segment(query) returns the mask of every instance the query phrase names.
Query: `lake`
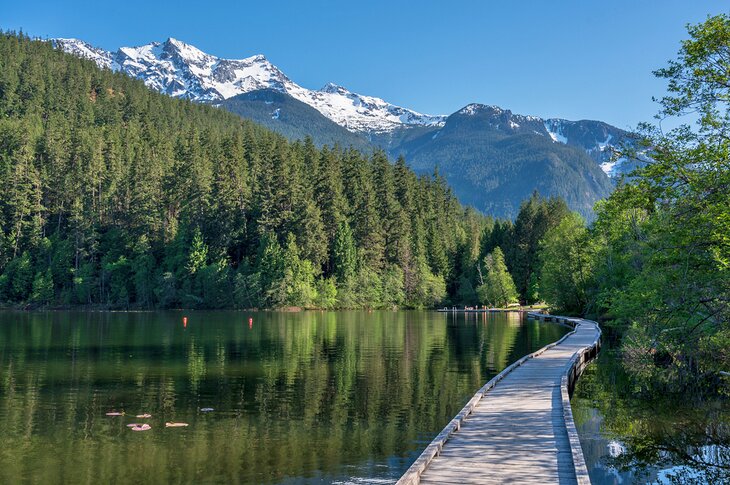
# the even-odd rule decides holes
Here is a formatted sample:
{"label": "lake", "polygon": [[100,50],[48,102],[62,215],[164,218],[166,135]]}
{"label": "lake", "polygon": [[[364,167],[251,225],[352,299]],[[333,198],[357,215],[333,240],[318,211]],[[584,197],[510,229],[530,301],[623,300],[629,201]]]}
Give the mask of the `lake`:
{"label": "lake", "polygon": [[635,483],[647,483],[688,485],[695,484],[730,484],[730,399],[721,397],[666,395],[649,396],[637,393],[635,385],[623,369],[618,351],[608,345],[603,348],[596,361],[587,367],[577,385],[571,402],[576,424],[589,473],[593,485],[613,485]]}
{"label": "lake", "polygon": [[[559,338],[568,331],[565,327],[528,320],[517,314],[445,314],[427,311],[281,312],[58,312],[38,313],[0,312],[0,483],[34,482],[39,483],[392,483],[403,473],[422,450],[483,384],[516,359]],[[134,432],[127,424],[149,424],[150,430]],[[187,423],[188,427],[165,427],[171,421]]]}

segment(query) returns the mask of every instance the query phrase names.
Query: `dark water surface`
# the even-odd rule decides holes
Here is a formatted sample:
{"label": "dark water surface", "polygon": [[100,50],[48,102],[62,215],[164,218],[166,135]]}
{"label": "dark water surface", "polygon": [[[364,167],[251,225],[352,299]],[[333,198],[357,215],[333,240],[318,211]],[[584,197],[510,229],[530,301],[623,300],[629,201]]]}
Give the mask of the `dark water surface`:
{"label": "dark water surface", "polygon": [[679,484],[730,484],[730,399],[667,395],[650,397],[640,394],[622,368],[618,352],[607,347],[600,352],[598,360],[589,366],[578,382],[571,403],[592,485],[607,485],[640,483]]}
{"label": "dark water surface", "polygon": [[[480,386],[510,363],[565,334],[566,328],[524,320],[518,314],[456,315],[427,312],[362,312],[248,313],[244,312],[132,313],[0,313],[0,483],[270,483],[393,482]],[[136,422],[150,424],[149,431],[133,432],[125,425]],[[187,422],[188,428],[165,428],[165,421]],[[105,416],[110,411],[125,412],[125,416]],[[153,415],[148,419],[134,418],[143,412]]]}

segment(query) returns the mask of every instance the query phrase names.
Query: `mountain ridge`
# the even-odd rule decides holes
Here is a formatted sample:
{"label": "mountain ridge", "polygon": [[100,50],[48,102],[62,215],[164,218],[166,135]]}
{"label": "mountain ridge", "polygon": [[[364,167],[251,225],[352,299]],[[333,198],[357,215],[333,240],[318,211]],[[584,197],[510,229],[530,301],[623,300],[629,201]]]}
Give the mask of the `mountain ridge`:
{"label": "mountain ridge", "polygon": [[[132,76],[143,79],[148,86],[172,96],[216,104],[235,96],[263,89],[270,89],[284,93],[311,106],[332,121],[354,133],[379,134],[413,126],[442,127],[448,115],[429,115],[389,103],[380,98],[355,93],[331,81],[316,91],[299,86],[261,54],[238,59],[226,59],[208,54],[189,44],[171,37],[163,42],[154,42],[136,47],[120,47],[115,53],[96,47],[80,39],[62,38],[50,39],[54,44],[67,52],[93,60],[102,67],[123,71]],[[595,160],[609,176],[622,175],[621,162],[610,161],[611,150],[629,135],[626,131],[597,120],[572,120],[515,114],[508,109],[479,103],[470,103],[454,113],[471,114],[488,108],[498,115],[506,114],[510,119],[504,120],[506,126],[527,124],[540,134],[551,138],[554,142],[580,146]]]}
{"label": "mountain ridge", "polygon": [[136,47],[121,47],[115,52],[105,51],[78,39],[59,39],[51,40],[57,46],[67,52],[93,60],[100,66],[125,72],[130,75],[141,79],[150,87],[169,95],[214,104],[237,95],[261,89],[273,89],[287,94],[313,107],[332,120],[352,131],[386,131],[402,124],[425,125],[436,125],[442,122],[443,116],[422,114],[412,110],[388,103],[379,98],[357,94],[333,83],[329,83],[319,90],[311,90],[298,85],[260,54],[241,59],[224,59],[205,53],[193,46],[173,38]]}
{"label": "mountain ridge", "polygon": [[[597,120],[569,120],[518,114],[495,105],[471,103],[449,115],[428,115],[389,103],[380,98],[358,94],[332,82],[315,91],[297,84],[260,54],[240,59],[224,59],[208,54],[173,37],[163,42],[154,42],[136,47],[121,47],[115,52],[100,49],[78,39],[52,39],[55,46],[73,54],[93,60],[98,65],[141,79],[148,87],[172,96],[217,106],[259,123],[292,139],[312,138],[316,145],[351,146],[363,151],[384,150],[392,160],[404,155],[409,165],[419,173],[431,173],[438,166],[461,201],[496,216],[509,217],[516,215],[520,201],[537,189],[546,195],[564,197],[573,209],[590,218],[593,202],[609,194],[613,186],[610,178],[620,177],[632,168],[631,162],[613,157],[615,149],[631,138],[628,132]],[[514,185],[520,180],[525,187]]]}

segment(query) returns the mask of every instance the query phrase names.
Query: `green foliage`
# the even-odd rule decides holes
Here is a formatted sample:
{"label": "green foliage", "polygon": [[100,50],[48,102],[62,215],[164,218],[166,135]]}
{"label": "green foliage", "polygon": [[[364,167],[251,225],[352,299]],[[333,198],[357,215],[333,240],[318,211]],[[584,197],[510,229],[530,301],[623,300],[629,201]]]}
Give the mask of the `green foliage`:
{"label": "green foliage", "polygon": [[32,302],[44,305],[51,303],[54,296],[53,277],[49,267],[45,272],[38,272],[35,277],[33,283],[31,295],[31,300]]}
{"label": "green foliage", "polygon": [[604,202],[596,206],[597,220],[589,230],[576,216],[567,218],[553,231],[548,232],[542,244],[541,296],[556,307],[577,313],[590,311],[606,318],[622,335],[624,363],[643,390],[677,390],[718,385],[718,372],[730,369],[730,357],[726,345],[730,338],[730,177],[730,57],[730,15],[719,15],[689,29],[690,39],[683,42],[678,59],[655,73],[669,80],[669,95],[662,99],[662,117],[697,111],[700,115],[696,127],[682,126],[666,134],[648,125],[643,126],[644,144],[651,157]]}
{"label": "green foliage", "polygon": [[730,337],[730,248],[730,199],[726,193],[730,184],[730,141],[727,137],[730,118],[730,16],[718,15],[689,28],[690,39],[683,42],[678,59],[655,73],[669,80],[669,95],[662,99],[663,117],[692,111],[700,114],[696,127],[683,126],[666,134],[645,125],[646,144],[651,148],[652,161],[635,172],[635,180],[620,189],[601,212],[598,227],[607,245],[605,252],[612,260],[620,250],[630,249],[628,255],[619,256],[621,277],[612,288],[600,287],[608,310],[619,326],[630,328],[624,347],[629,364],[645,382],[672,388],[693,386],[719,371],[730,368],[730,355],[717,345]]}
{"label": "green foliage", "polygon": [[504,307],[511,303],[516,303],[518,300],[518,293],[511,276],[507,270],[502,250],[498,247],[490,253],[486,255],[483,261],[484,271],[484,281],[476,290],[480,303],[492,307]]}
{"label": "green foliage", "polygon": [[15,302],[22,301],[31,289],[33,278],[33,271],[30,256],[28,252],[24,251],[21,255],[14,258],[8,263],[0,281],[0,290],[2,291],[3,297],[9,301]]}
{"label": "green foliage", "polygon": [[321,278],[316,283],[316,297],[314,301],[314,306],[318,308],[327,309],[337,308],[337,288],[333,278]]}
{"label": "green foliage", "polygon": [[338,226],[333,245],[332,260],[333,274],[341,281],[345,281],[354,276],[357,265],[357,255],[354,238],[348,223],[344,221]]}
{"label": "green foliage", "polygon": [[185,267],[190,275],[194,275],[206,265],[208,256],[208,248],[203,241],[203,238],[199,228],[196,227],[190,247],[186,265]]}
{"label": "green foliage", "polygon": [[540,241],[562,221],[570,213],[564,200],[557,198],[544,198],[534,191],[532,196],[522,203],[515,222],[498,219],[494,221],[488,219],[475,222],[467,234],[477,235],[471,239],[467,235],[465,247],[460,248],[461,259],[455,262],[456,278],[452,279],[452,292],[456,303],[472,305],[478,300],[484,302],[484,294],[479,298],[474,289],[484,285],[485,275],[479,273],[481,267],[477,264],[497,249],[504,255],[503,259],[517,292],[518,298],[530,304],[537,302],[540,297],[539,289],[540,257]]}
{"label": "green foliage", "polygon": [[[539,270],[538,254],[540,241],[552,230],[569,214],[569,210],[565,202],[561,199],[544,199],[534,192],[530,199],[522,203],[521,207],[512,230],[512,244],[508,247],[509,260],[508,264],[520,295],[527,296],[531,280],[534,281],[534,276]],[[526,298],[527,302],[531,304],[535,301]]]}
{"label": "green foliage", "polygon": [[297,306],[310,307],[317,299],[315,280],[314,267],[310,261],[300,259],[299,254],[299,250],[294,236],[289,234],[287,238],[287,245],[283,255],[285,271],[282,284],[286,289],[286,297],[283,303],[287,306]]}
{"label": "green foliage", "polygon": [[592,251],[591,236],[583,220],[579,214],[573,213],[563,219],[561,223],[554,229],[547,233],[541,244],[540,258],[542,262],[539,284],[541,297],[557,311],[569,314],[581,315],[585,313],[589,302],[588,293],[593,273],[594,255]]}
{"label": "green foliage", "polygon": [[80,304],[87,304],[91,303],[94,296],[94,291],[96,287],[97,280],[94,275],[95,269],[91,263],[83,263],[78,269],[74,269],[73,285],[74,297],[73,303]]}
{"label": "green foliage", "polygon": [[392,264],[387,267],[382,276],[382,306],[388,308],[397,308],[405,303],[404,282],[404,275],[402,270],[399,266]]}

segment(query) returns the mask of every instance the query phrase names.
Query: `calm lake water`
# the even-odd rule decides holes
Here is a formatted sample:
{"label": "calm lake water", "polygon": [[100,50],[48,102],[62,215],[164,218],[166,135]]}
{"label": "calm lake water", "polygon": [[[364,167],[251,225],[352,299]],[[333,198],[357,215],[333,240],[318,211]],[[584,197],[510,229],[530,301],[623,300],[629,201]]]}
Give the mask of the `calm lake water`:
{"label": "calm lake water", "polygon": [[578,383],[571,403],[582,447],[593,485],[611,485],[641,483],[676,484],[730,484],[730,399],[703,399],[668,395],[649,398],[636,392],[631,381],[622,368],[618,352],[607,347],[601,351],[596,362],[590,365]]}
{"label": "calm lake water", "polygon": [[[519,314],[456,315],[427,312],[362,312],[251,313],[243,312],[133,313],[0,313],[0,483],[333,483],[393,483],[479,387],[511,362],[563,336],[566,328],[524,320]],[[126,424],[149,423],[151,430],[134,432]],[[165,428],[165,421],[187,422],[187,428]],[[148,419],[134,418],[143,412],[153,415]],[[112,411],[124,412],[125,416],[106,416]]]}

